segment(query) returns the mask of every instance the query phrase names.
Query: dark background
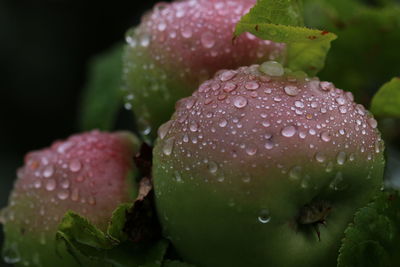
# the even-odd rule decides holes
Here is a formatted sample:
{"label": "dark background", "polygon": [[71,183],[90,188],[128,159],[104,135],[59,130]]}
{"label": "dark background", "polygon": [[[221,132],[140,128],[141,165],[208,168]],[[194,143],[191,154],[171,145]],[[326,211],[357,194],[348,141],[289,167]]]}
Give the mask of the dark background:
{"label": "dark background", "polygon": [[[81,88],[85,85],[89,59],[96,54],[112,46],[115,42],[123,40],[125,31],[130,27],[139,23],[142,13],[153,6],[156,0],[138,1],[134,0],[108,1],[96,1],[48,0],[0,0],[0,208],[5,207],[15,176],[16,169],[23,164],[23,157],[27,152],[49,146],[55,139],[62,139],[79,131],[77,124]],[[0,247],[3,239],[3,233],[0,226]],[[0,266],[5,265],[1,258]]]}

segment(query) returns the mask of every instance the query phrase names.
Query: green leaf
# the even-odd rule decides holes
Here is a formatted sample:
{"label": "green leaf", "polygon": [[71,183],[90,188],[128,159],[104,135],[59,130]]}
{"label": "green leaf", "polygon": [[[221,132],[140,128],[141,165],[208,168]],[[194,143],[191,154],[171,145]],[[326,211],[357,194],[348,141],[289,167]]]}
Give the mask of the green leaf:
{"label": "green leaf", "polygon": [[179,261],[173,260],[167,260],[163,263],[162,267],[195,267],[194,265]]}
{"label": "green leaf", "polygon": [[383,117],[400,118],[400,77],[395,77],[389,82],[383,85],[375,95],[372,100],[371,105],[371,110],[375,116],[379,117]]}
{"label": "green leaf", "polygon": [[383,267],[398,266],[400,262],[400,256],[398,252],[400,248],[400,194],[395,190],[390,192],[381,192],[374,201],[358,211],[355,216],[354,221],[346,230],[342,245],[339,252],[338,267],[356,267],[360,266]]}
{"label": "green leaf", "polygon": [[126,234],[123,230],[125,225],[126,219],[126,215],[128,211],[132,206],[132,204],[121,204],[113,213],[112,218],[107,231],[108,235],[113,238],[119,241],[126,241],[128,237],[127,236]]}
{"label": "green leaf", "polygon": [[319,75],[322,80],[333,81],[337,87],[354,92],[357,101],[367,105],[371,97],[381,85],[399,74],[400,66],[400,53],[398,53],[398,44],[400,44],[400,4],[383,7],[374,7],[355,0],[305,0],[304,8],[306,25],[327,30],[333,32],[339,36],[332,47],[327,58],[326,65]]}
{"label": "green leaf", "polygon": [[91,62],[89,67],[88,82],[84,89],[81,106],[80,119],[81,128],[85,131],[93,129],[110,130],[113,128],[118,111],[122,105],[123,101],[123,97],[121,88],[122,72],[122,60],[123,44],[118,44],[106,52],[95,57]]}
{"label": "green leaf", "polygon": [[265,40],[271,40],[275,42],[282,42],[287,44],[287,66],[294,71],[303,71],[313,76],[323,68],[326,56],[330,48],[330,42],[336,39],[336,35],[325,31],[318,30],[301,27],[297,27],[303,25],[301,10],[302,10],[299,1],[259,0],[255,6],[243,17],[236,26],[235,35],[237,36],[245,32],[249,32]]}
{"label": "green leaf", "polygon": [[69,237],[69,239],[73,238],[73,240],[81,244],[89,246],[94,248],[101,249],[108,249],[113,248],[114,244],[111,240],[107,238],[105,234],[93,225],[86,219],[75,213],[70,211],[66,213],[61,222],[59,226],[58,231]]}
{"label": "green leaf", "polygon": [[122,233],[126,210],[130,207],[127,203],[119,207],[114,211],[112,221],[108,229],[108,235],[99,230],[86,219],[72,212],[68,212],[64,217],[60,225],[57,234],[57,239],[66,245],[70,254],[74,257],[80,266],[85,266],[84,262],[93,261],[102,263],[100,266],[131,267],[131,266],[154,267],[160,267],[168,246],[167,240],[160,240],[152,242],[136,243],[126,240],[126,236]]}

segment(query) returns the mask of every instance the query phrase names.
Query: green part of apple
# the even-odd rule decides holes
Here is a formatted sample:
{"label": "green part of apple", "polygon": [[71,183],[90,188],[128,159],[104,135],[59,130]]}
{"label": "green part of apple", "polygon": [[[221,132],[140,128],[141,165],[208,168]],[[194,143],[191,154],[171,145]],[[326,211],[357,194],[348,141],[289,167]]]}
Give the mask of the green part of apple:
{"label": "green part of apple", "polygon": [[266,62],[260,66],[256,65],[217,73],[214,78],[202,84],[193,96],[179,101],[172,119],[160,127],[154,152],[153,173],[157,209],[165,235],[170,240],[184,260],[200,267],[227,266],[335,266],[341,239],[345,228],[352,219],[356,209],[366,204],[375,192],[381,188],[384,166],[383,145],[376,121],[368,111],[354,102],[352,94],[336,88],[333,84],[285,70],[276,62]]}

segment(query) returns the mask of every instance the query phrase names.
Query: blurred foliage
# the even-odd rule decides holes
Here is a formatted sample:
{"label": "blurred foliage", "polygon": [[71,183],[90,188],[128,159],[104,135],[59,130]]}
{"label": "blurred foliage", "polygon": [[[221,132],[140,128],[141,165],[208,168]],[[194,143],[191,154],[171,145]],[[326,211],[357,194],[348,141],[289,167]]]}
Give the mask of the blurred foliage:
{"label": "blurred foliage", "polygon": [[375,5],[367,4],[354,0],[305,0],[305,17],[306,25],[336,33],[339,37],[334,43],[327,58],[326,67],[319,75],[321,79],[334,82],[337,87],[354,92],[357,100],[365,104],[369,103],[369,99],[383,83],[400,74],[400,53],[398,53],[398,44],[400,44],[400,6],[391,1],[376,1]]}
{"label": "blurred foliage", "polygon": [[371,110],[375,116],[380,117],[396,118],[400,118],[400,77],[396,77],[389,82],[383,85],[375,95],[372,100],[371,105]]}
{"label": "blurred foliage", "polygon": [[81,125],[81,129],[85,131],[94,129],[107,130],[111,130],[114,128],[118,110],[122,104],[122,98],[123,98],[121,86],[122,68],[122,60],[123,44],[117,44],[111,49],[93,58],[90,64],[88,78],[88,83],[84,91],[81,107],[81,111],[79,114]]}

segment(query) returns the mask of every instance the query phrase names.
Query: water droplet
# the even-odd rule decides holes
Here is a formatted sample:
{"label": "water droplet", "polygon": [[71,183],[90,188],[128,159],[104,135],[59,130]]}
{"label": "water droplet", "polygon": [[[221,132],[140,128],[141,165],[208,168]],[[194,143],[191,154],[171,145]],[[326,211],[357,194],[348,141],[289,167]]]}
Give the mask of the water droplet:
{"label": "water droplet", "polygon": [[225,178],[223,177],[225,176],[219,176],[217,179],[218,182],[223,182]]}
{"label": "water droplet", "polygon": [[2,255],[5,262],[9,264],[15,264],[20,262],[21,261],[20,254],[17,243],[10,243],[12,244],[7,244],[4,248],[2,252]]}
{"label": "water droplet", "polygon": [[289,85],[290,86],[285,86],[284,89],[285,93],[290,96],[294,96],[298,95],[300,91],[298,87],[297,86],[293,86]]}
{"label": "water droplet", "polygon": [[266,128],[270,126],[271,125],[269,121],[263,121],[262,123],[263,127],[267,127]]}
{"label": "water droplet", "polygon": [[162,149],[164,154],[167,156],[171,155],[171,152],[172,154],[175,139],[176,138],[172,137],[166,140],[165,141]]}
{"label": "water droplet", "polygon": [[231,80],[232,79],[236,76],[237,73],[233,71],[227,71],[223,72],[220,76],[220,80],[224,82],[227,81]]}
{"label": "water droplet", "polygon": [[320,82],[320,89],[324,91],[327,91],[333,89],[334,87],[332,83],[323,81],[324,82]]}
{"label": "water droplet", "polygon": [[69,180],[67,179],[63,179],[60,184],[62,188],[67,189],[69,188],[70,184]]}
{"label": "water droplet", "polygon": [[165,30],[167,26],[166,23],[162,22],[160,22],[157,27],[158,30],[160,31],[164,31]]}
{"label": "water droplet", "polygon": [[202,34],[201,38],[201,42],[203,46],[203,47],[208,48],[212,48],[215,44],[215,37],[213,33],[209,32],[206,32]]}
{"label": "water droplet", "polygon": [[198,129],[198,124],[195,122],[193,120],[190,124],[189,128],[191,132],[196,132]]}
{"label": "water droplet", "polygon": [[304,108],[304,103],[300,101],[295,101],[295,106],[298,108]]}
{"label": "water droplet", "polygon": [[338,172],[335,177],[332,181],[329,186],[330,188],[336,191],[338,190],[342,190],[346,188],[346,184],[344,182],[343,176],[342,172]]}
{"label": "water droplet", "polygon": [[331,140],[331,136],[330,136],[329,132],[325,131],[326,132],[321,133],[321,139],[325,142],[329,142]]}
{"label": "water droplet", "polygon": [[259,68],[260,71],[271,76],[281,76],[284,74],[284,70],[282,65],[279,63],[275,61],[268,61],[263,63],[262,63]]}
{"label": "water droplet", "polygon": [[187,39],[191,37],[192,37],[192,30],[190,25],[186,25],[182,28],[181,33],[182,37],[186,38]]}
{"label": "water droplet", "polygon": [[323,152],[318,152],[315,154],[315,158],[318,162],[322,163],[326,161],[326,157],[325,154],[321,153]]}
{"label": "water droplet", "polygon": [[57,188],[56,187],[57,185],[56,180],[53,179],[49,179],[46,183],[46,190],[48,191],[52,191]]}
{"label": "water droplet", "polygon": [[215,174],[217,172],[218,168],[218,166],[215,162],[211,161],[209,161],[207,166],[210,173]]}
{"label": "water droplet", "polygon": [[246,82],[245,87],[246,89],[250,90],[254,90],[258,89],[260,85],[259,84],[259,83],[252,81],[250,82]]}
{"label": "water droplet", "polygon": [[265,144],[264,147],[269,150],[273,148],[274,147],[274,143],[272,141],[268,140]]}
{"label": "water droplet", "polygon": [[343,105],[346,104],[347,101],[346,100],[344,97],[338,97],[337,99],[336,97],[336,101],[339,105]]}
{"label": "water droplet", "polygon": [[61,190],[57,193],[57,197],[61,200],[65,200],[68,199],[69,195],[70,194],[68,190]]}
{"label": "water droplet", "polygon": [[249,183],[251,181],[251,177],[248,175],[244,175],[242,179],[243,182],[245,183]]}
{"label": "water droplet", "polygon": [[290,169],[289,174],[289,175],[290,180],[294,180],[292,181],[299,180],[301,178],[301,174],[302,168],[299,166],[294,166],[294,167]]}
{"label": "water droplet", "polygon": [[151,37],[147,34],[143,34],[140,38],[140,45],[143,47],[147,47],[149,46]]}
{"label": "water droplet", "polygon": [[227,120],[223,118],[219,120],[218,125],[223,128],[224,127],[226,126],[228,122],[227,121]]}
{"label": "water droplet", "polygon": [[175,178],[176,182],[181,183],[182,182],[182,178],[180,173],[177,171],[175,171]]}
{"label": "water droplet", "polygon": [[46,178],[47,178],[51,177],[54,173],[54,167],[53,165],[50,165],[46,166],[43,172],[43,176]]}
{"label": "water droplet", "polygon": [[233,103],[235,107],[239,108],[243,108],[247,105],[247,101],[248,102],[246,98],[242,96],[238,96],[234,98]]}
{"label": "water droplet", "polygon": [[254,156],[257,152],[257,147],[252,145],[251,145],[247,147],[246,148],[245,150],[246,152],[249,156]]}
{"label": "water droplet", "polygon": [[343,165],[346,161],[347,157],[346,158],[346,153],[342,151],[338,153],[337,156],[337,162],[339,165]]}
{"label": "water droplet", "polygon": [[339,109],[340,113],[344,114],[347,113],[347,108],[344,106],[340,106]]}
{"label": "water droplet", "polygon": [[258,219],[259,222],[263,224],[265,224],[269,222],[270,222],[271,218],[269,211],[266,209],[262,209],[259,214]]}
{"label": "water droplet", "polygon": [[81,168],[82,166],[81,162],[77,159],[74,159],[70,161],[69,166],[70,171],[74,172],[78,172]]}
{"label": "water droplet", "polygon": [[377,122],[374,118],[369,118],[367,121],[371,128],[375,128],[373,129],[377,128],[378,123]]}
{"label": "water droplet", "polygon": [[293,137],[295,135],[297,130],[296,129],[294,126],[288,126],[284,127],[281,131],[282,136],[287,137]]}
{"label": "water droplet", "polygon": [[225,84],[223,88],[224,91],[228,93],[231,92],[236,89],[237,86],[235,86],[237,85],[231,82],[229,82]]}
{"label": "water droplet", "polygon": [[35,180],[34,184],[34,188],[38,189],[41,188],[42,183],[41,180]]}
{"label": "water droplet", "polygon": [[164,139],[168,132],[171,127],[171,126],[173,122],[172,120],[169,121],[161,125],[158,130],[158,135],[161,140]]}

